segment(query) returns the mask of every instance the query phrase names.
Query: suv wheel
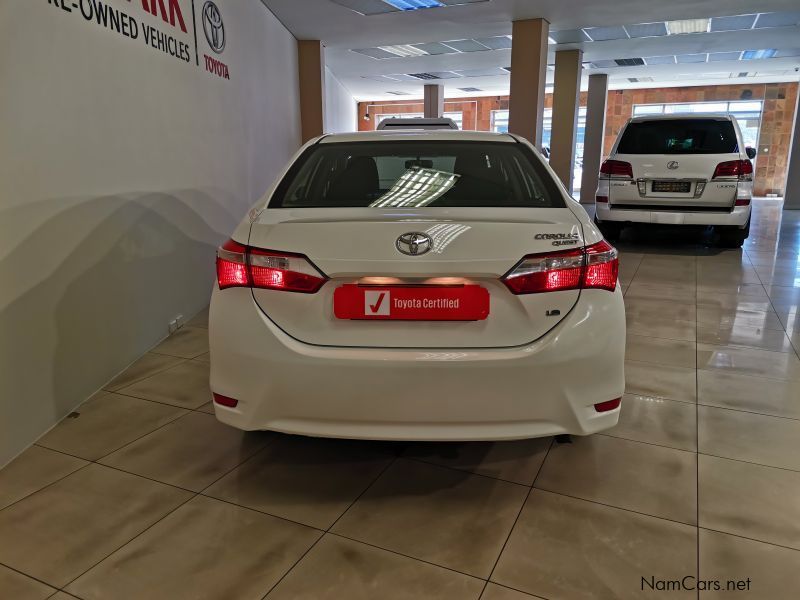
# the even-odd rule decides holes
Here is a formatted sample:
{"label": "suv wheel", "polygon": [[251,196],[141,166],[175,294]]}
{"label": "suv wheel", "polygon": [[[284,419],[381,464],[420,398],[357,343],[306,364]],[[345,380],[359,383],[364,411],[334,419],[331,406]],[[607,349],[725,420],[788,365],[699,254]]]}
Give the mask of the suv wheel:
{"label": "suv wheel", "polygon": [[723,227],[715,227],[719,235],[719,245],[728,248],[741,248],[745,240],[749,237],[750,225],[750,218],[744,228],[740,228],[735,226]]}

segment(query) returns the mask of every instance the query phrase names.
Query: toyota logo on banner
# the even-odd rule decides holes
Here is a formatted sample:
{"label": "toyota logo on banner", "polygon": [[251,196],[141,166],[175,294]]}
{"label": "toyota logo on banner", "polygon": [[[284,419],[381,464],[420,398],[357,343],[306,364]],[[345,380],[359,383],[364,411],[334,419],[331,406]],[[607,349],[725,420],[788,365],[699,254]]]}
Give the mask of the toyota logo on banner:
{"label": "toyota logo on banner", "polygon": [[203,6],[202,11],[202,23],[206,39],[211,49],[218,54],[224,50],[226,42],[225,30],[220,11],[216,4],[212,0],[207,0]]}

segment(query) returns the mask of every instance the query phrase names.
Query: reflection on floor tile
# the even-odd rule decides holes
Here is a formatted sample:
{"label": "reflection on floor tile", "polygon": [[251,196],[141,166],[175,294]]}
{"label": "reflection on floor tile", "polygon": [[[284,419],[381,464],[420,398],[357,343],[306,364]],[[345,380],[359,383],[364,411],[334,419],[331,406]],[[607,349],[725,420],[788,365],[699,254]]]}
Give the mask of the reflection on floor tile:
{"label": "reflection on floor tile", "polygon": [[322,529],[329,528],[390,463],[394,456],[388,452],[391,446],[380,446],[360,441],[315,439],[296,436],[278,436],[267,448],[209,488],[205,493],[211,496]]}
{"label": "reflection on floor tile", "polygon": [[0,512],[0,562],[60,588],[190,498],[191,493],[98,465],[90,465],[28,497]]}
{"label": "reflection on floor tile", "polygon": [[0,471],[0,509],[1,509],[66,476],[87,464],[84,460],[65,454],[37,446],[32,446]]}
{"label": "reflection on floor tile", "polygon": [[528,492],[527,487],[446,468],[400,459],[385,472],[333,527],[334,532],[387,549],[480,577],[488,576]]}
{"label": "reflection on floor tile", "polygon": [[197,327],[183,327],[171,335],[152,350],[155,353],[188,359],[194,358],[204,353],[208,352],[208,329]]}
{"label": "reflection on floor tile", "polygon": [[696,399],[696,372],[694,368],[678,367],[633,361],[625,361],[626,392],[628,393],[657,398],[665,398],[694,403]]}
{"label": "reflection on floor tile", "polygon": [[[528,500],[492,576],[493,581],[545,598],[616,598],[620,599],[659,598],[665,592],[642,590],[642,578],[652,576],[660,580],[676,580],[696,573],[696,529],[690,526],[534,489]],[[696,591],[668,595],[677,598],[696,598]],[[669,553],[662,552],[665,547],[670,549]]]}
{"label": "reflection on floor tile", "polygon": [[623,398],[619,421],[617,426],[602,433],[612,436],[692,451],[696,451],[696,406],[692,404],[640,395],[626,394]]}
{"label": "reflection on floor tile", "polygon": [[269,596],[269,600],[338,600],[346,598],[372,598],[384,600],[423,598],[433,598],[445,600],[477,599],[484,585],[482,580],[422,562],[354,541],[328,534],[311,550]]}
{"label": "reflection on floor tile", "polygon": [[698,406],[699,447],[700,452],[708,454],[771,466],[800,471],[800,420],[782,418],[719,408]]}
{"label": "reflection on floor tile", "polygon": [[698,329],[698,341],[705,344],[728,346],[740,346],[779,352],[794,352],[789,339],[784,331],[739,325],[732,328],[722,328],[718,329],[708,326],[701,325]]}
{"label": "reflection on floor tile", "polygon": [[140,600],[146,598],[197,598],[227,600],[233,598],[261,598],[319,537],[320,532],[270,516],[199,495],[72,583],[67,590],[87,600]]}
{"label": "reflection on floor tile", "polygon": [[211,393],[209,387],[209,364],[197,361],[188,361],[121,389],[119,393],[189,409],[196,409],[210,401]]}
{"label": "reflection on floor tile", "polygon": [[537,488],[690,524],[696,523],[696,457],[694,453],[600,435],[574,439],[572,443],[557,444],[551,449],[535,484]]}
{"label": "reflection on floor tile", "polygon": [[796,600],[800,586],[800,551],[780,547],[722,533],[700,529],[699,534],[700,562],[700,579],[705,580],[716,580],[721,582],[721,590],[703,592],[700,597],[718,600],[728,599],[734,597],[749,600]]}
{"label": "reflection on floor tile", "polygon": [[627,335],[626,360],[681,367],[695,368],[695,343],[691,342],[634,335]]}
{"label": "reflection on floor tile", "polygon": [[109,391],[117,391],[135,382],[177,365],[181,363],[183,359],[175,357],[151,353],[147,353],[131,365],[122,373],[115,378],[103,388]]}
{"label": "reflection on floor tile", "polygon": [[720,370],[712,371],[697,371],[699,403],[702,404],[789,418],[800,419],[800,381],[787,381],[734,374]]}
{"label": "reflection on floor tile", "polygon": [[475,473],[526,485],[532,485],[551,443],[551,438],[540,438],[527,440],[500,442],[442,443],[415,443],[405,452],[404,456]]}
{"label": "reflection on floor tile", "polygon": [[198,412],[192,412],[102,459],[100,463],[168,484],[199,492],[247,459],[270,441],[271,435],[265,432],[243,432],[221,423],[213,416]]}
{"label": "reflection on floor tile", "polygon": [[0,565],[0,596],[9,600],[44,600],[51,597],[57,590],[40,582]]}
{"label": "reflection on floor tile", "polygon": [[785,380],[800,381],[800,360],[795,353],[772,352],[763,350],[726,346],[718,346],[698,343],[697,348],[698,369],[709,370],[720,370],[737,374],[757,376]]}
{"label": "reflection on floor tile", "polygon": [[793,548],[800,550],[800,504],[797,500],[800,496],[800,473],[792,471],[710,456],[700,455],[699,460],[699,523],[702,527]]}
{"label": "reflection on floor tile", "polygon": [[186,411],[170,406],[113,393],[100,393],[79,407],[72,416],[65,419],[41,438],[37,443],[42,446],[90,460],[96,460],[183,415]]}

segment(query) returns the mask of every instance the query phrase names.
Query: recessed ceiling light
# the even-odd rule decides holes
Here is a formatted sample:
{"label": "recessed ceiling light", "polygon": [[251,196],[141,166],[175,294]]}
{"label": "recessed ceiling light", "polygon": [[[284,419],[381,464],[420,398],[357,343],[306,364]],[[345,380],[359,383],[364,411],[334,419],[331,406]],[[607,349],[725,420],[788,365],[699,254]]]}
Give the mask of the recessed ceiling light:
{"label": "recessed ceiling light", "polygon": [[690,19],[670,21],[666,22],[668,31],[670,35],[697,33],[707,32],[709,28],[710,19],[706,18],[700,19]]}
{"label": "recessed ceiling light", "polygon": [[381,0],[384,2],[400,10],[415,10],[429,8],[433,8],[445,6],[445,4],[437,0]]}
{"label": "recessed ceiling light", "polygon": [[743,61],[744,60],[765,59],[774,57],[777,52],[777,49],[760,49],[758,50],[745,50],[741,57]]}
{"label": "recessed ceiling light", "polygon": [[390,53],[400,57],[406,57],[423,56],[429,54],[425,50],[406,44],[402,45],[380,46],[379,49]]}
{"label": "recessed ceiling light", "polygon": [[461,91],[466,92],[478,92],[482,91],[482,89],[474,87],[465,87],[461,88],[457,88]]}

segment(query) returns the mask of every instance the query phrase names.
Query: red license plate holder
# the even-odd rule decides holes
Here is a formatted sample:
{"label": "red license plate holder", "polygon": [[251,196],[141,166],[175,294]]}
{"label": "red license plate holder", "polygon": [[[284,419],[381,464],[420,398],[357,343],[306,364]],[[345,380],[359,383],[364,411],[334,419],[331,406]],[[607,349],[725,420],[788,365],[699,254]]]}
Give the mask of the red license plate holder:
{"label": "red license plate holder", "polygon": [[363,286],[356,284],[345,284],[335,289],[333,303],[335,317],[339,319],[358,320],[405,320],[428,321],[476,321],[486,319],[489,314],[490,303],[488,290],[478,285],[450,286]]}

